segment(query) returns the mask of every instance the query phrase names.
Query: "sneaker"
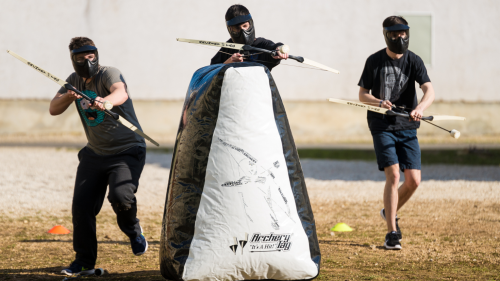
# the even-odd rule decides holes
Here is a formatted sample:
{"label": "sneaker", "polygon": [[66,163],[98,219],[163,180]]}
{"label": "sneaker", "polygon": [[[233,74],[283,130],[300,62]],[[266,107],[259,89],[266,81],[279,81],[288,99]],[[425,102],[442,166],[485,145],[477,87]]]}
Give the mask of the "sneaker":
{"label": "sneaker", "polygon": [[396,222],[396,224],[397,233],[400,243],[402,239],[402,235],[398,222],[400,218],[396,217],[395,224]]}
{"label": "sneaker", "polygon": [[133,239],[131,239],[131,245],[134,255],[139,256],[143,254],[147,251],[148,247],[148,244],[145,237],[144,236],[142,232],[137,238]]}
{"label": "sneaker", "polygon": [[94,274],[95,271],[94,268],[87,268],[77,264],[78,263],[72,262],[70,266],[69,267],[62,270],[61,273],[64,274],[68,275],[70,276],[79,274],[80,275],[87,275]]}
{"label": "sneaker", "polygon": [[[403,240],[402,239],[402,234],[398,223],[399,219],[396,214],[396,224],[397,234],[399,238],[399,241]],[[386,209],[382,209],[380,212],[381,217],[386,221],[385,210]]]}
{"label": "sneaker", "polygon": [[384,247],[389,250],[400,250],[402,249],[397,233],[394,231],[387,233],[385,240]]}

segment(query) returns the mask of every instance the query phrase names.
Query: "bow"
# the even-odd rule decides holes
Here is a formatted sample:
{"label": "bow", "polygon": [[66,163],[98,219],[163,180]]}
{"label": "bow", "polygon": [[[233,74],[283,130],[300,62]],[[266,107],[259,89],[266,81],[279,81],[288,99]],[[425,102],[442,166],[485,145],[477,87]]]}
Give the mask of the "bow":
{"label": "bow", "polygon": [[[45,70],[37,66],[15,53],[9,50],[6,51],[13,56],[27,65],[31,67],[58,84],[63,87],[69,90],[73,91],[81,96],[92,104],[96,101],[75,88],[70,84]],[[148,140],[155,145],[159,147],[159,144],[151,138],[144,133],[130,122],[123,117],[118,114],[107,109],[105,109],[104,112],[115,120],[134,132]]]}
{"label": "bow", "polygon": [[[411,118],[407,111],[400,112],[396,112],[392,110],[380,107],[373,106],[362,103],[332,98],[329,98],[328,101],[330,102],[347,105],[360,108],[366,109],[366,110],[390,116],[398,116],[402,117]],[[457,120],[464,121],[466,117],[443,115],[434,115],[432,116],[425,116],[420,119],[424,121],[446,131],[450,133],[450,135],[456,139],[460,138],[460,132],[454,129],[450,131],[435,124],[429,121],[453,120]]]}
{"label": "bow", "polygon": [[[210,46],[225,48],[240,50],[247,51],[256,51],[270,54],[273,56],[277,56],[277,50],[269,50],[258,48],[248,45],[232,43],[224,42],[220,42],[201,40],[189,39],[181,38],[177,38],[177,41],[182,42],[191,43]],[[303,64],[309,65],[323,70],[337,74],[341,73],[339,71],[311,60],[305,58],[300,56],[288,55],[289,58],[297,61]],[[289,46],[283,45],[287,47]]]}

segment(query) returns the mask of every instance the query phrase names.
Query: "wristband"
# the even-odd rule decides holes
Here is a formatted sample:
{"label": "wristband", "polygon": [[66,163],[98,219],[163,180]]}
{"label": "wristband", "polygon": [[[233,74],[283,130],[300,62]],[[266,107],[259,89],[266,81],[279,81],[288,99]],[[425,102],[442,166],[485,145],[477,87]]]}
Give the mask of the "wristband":
{"label": "wristband", "polygon": [[104,108],[108,110],[111,110],[113,108],[113,104],[109,101],[104,101],[103,104]]}
{"label": "wristband", "polygon": [[379,105],[380,108],[383,102],[383,100],[380,100]]}

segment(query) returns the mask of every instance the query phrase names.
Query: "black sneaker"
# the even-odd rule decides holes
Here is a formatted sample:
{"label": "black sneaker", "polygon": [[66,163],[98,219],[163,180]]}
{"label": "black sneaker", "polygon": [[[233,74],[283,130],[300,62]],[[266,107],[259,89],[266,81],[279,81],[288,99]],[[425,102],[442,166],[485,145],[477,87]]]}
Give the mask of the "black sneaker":
{"label": "black sneaker", "polygon": [[[399,241],[403,240],[402,239],[402,234],[398,223],[399,219],[396,214],[396,224],[397,234],[399,238]],[[381,217],[386,221],[385,213],[385,209],[382,209],[380,212]]]}
{"label": "black sneaker", "polygon": [[87,268],[77,264],[78,263],[72,262],[70,266],[69,267],[62,270],[61,273],[64,274],[68,275],[70,276],[79,274],[80,275],[87,275],[94,274],[95,272],[94,268]]}
{"label": "black sneaker", "polygon": [[398,222],[400,218],[396,217],[395,223],[396,223],[397,233],[400,243],[402,239],[402,235]]}
{"label": "black sneaker", "polygon": [[389,250],[400,250],[402,249],[397,233],[394,231],[387,233],[385,240],[384,247]]}
{"label": "black sneaker", "polygon": [[140,236],[134,239],[131,239],[131,245],[134,255],[139,256],[143,254],[147,251],[148,247],[148,244],[145,237],[144,236],[142,232],[140,235]]}

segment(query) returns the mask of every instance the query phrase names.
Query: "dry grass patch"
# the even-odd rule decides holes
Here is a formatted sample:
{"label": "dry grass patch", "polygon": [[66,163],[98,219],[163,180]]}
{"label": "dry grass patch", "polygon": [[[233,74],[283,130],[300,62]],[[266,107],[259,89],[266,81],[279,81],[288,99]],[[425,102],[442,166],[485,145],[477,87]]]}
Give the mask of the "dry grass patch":
{"label": "dry grass patch", "polygon": [[[383,202],[345,205],[324,203],[314,205],[318,231],[322,253],[322,268],[319,280],[383,280],[388,279],[411,280],[500,280],[500,204],[496,202],[436,201],[410,202],[398,214],[403,235],[403,251],[388,251],[383,248],[383,240],[386,233],[386,224],[378,214]],[[329,228],[338,222],[344,222],[355,228],[353,232],[331,234]]]}
{"label": "dry grass patch", "polygon": [[[403,251],[387,251],[382,248],[385,232],[385,223],[378,215],[382,202],[347,203],[343,205],[338,203],[318,202],[313,204],[322,254],[321,273],[317,280],[383,280],[388,279],[411,280],[500,280],[500,204],[496,202],[448,201],[434,200],[411,202],[399,213],[403,236]],[[62,280],[60,270],[74,259],[71,235],[55,236],[45,232],[55,225],[61,224],[71,229],[71,218],[69,214],[62,217],[39,216],[1,219],[0,239],[0,280]],[[105,277],[87,278],[87,280],[99,279],[114,280],[163,280],[160,274],[158,254],[162,219],[160,213],[149,213],[140,215],[142,225],[150,245],[148,252],[144,256],[137,257],[132,254],[128,239],[117,227],[114,214],[110,212],[103,212],[98,218],[99,257],[96,265],[109,271]],[[344,222],[354,228],[354,232],[331,234],[329,229],[339,222]]]}

